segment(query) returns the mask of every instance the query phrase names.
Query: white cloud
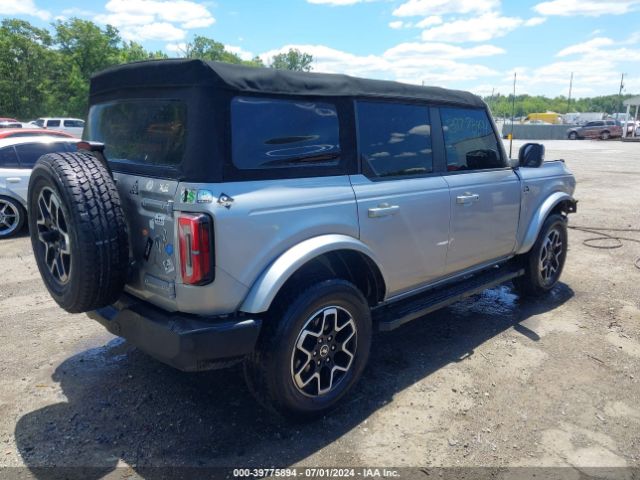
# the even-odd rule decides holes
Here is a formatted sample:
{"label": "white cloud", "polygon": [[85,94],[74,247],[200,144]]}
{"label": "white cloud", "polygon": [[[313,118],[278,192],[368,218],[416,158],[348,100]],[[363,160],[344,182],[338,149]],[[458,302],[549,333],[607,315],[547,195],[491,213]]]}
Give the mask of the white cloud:
{"label": "white cloud", "polygon": [[563,57],[576,54],[586,54],[595,50],[600,47],[613,45],[614,41],[612,39],[604,37],[597,37],[585,42],[577,44],[572,45],[561,50],[555,55],[558,57]]}
{"label": "white cloud", "polygon": [[536,12],[542,15],[574,16],[578,15],[587,16],[616,15],[625,14],[640,8],[640,0],[553,0],[540,3],[533,7]]}
{"label": "white cloud", "polygon": [[376,0],[307,0],[308,3],[315,4],[320,4],[334,6],[343,6],[350,5],[372,1]]}
{"label": "white cloud", "polygon": [[530,18],[524,22],[524,26],[529,27],[537,26],[538,25],[545,23],[547,19],[546,17],[534,17]]}
{"label": "white cloud", "polygon": [[516,17],[504,17],[495,12],[491,12],[479,16],[445,23],[426,30],[422,32],[422,39],[426,41],[461,42],[480,42],[504,36],[517,28],[523,24],[523,19]]}
{"label": "white cloud", "polygon": [[500,0],[409,0],[393,11],[393,15],[401,17],[416,16],[430,16],[448,14],[458,14],[479,13],[491,11],[500,6]]}
{"label": "white cloud", "polygon": [[167,22],[157,22],[144,25],[129,26],[121,31],[122,37],[126,40],[136,41],[157,40],[162,40],[172,42],[182,40],[186,37],[186,32]]}
{"label": "white cloud", "polygon": [[403,27],[404,23],[401,21],[393,21],[388,24],[390,28],[395,29],[399,29]]}
{"label": "white cloud", "polygon": [[35,4],[33,0],[0,0],[0,15],[18,15],[33,16],[45,21],[48,21],[51,17],[51,13],[45,10],[39,9]]}
{"label": "white cloud", "polygon": [[243,60],[250,60],[254,58],[254,54],[252,52],[244,50],[243,48],[239,46],[229,45],[224,45],[225,49],[237,55]]}
{"label": "white cloud", "polygon": [[418,28],[427,28],[436,25],[442,24],[443,22],[442,18],[439,16],[434,16],[429,16],[418,22],[414,25]]}
{"label": "white cloud", "polygon": [[173,53],[177,55],[184,55],[188,47],[187,43],[185,42],[181,42],[179,43],[169,43],[165,46],[165,50],[168,52]]}
{"label": "white cloud", "polygon": [[186,30],[207,27],[213,24],[215,20],[205,5],[194,1],[186,0],[171,1],[167,0],[110,0],[105,5],[106,13],[97,15],[93,18],[98,22],[112,25],[118,28],[125,39],[138,41],[151,40],[162,40],[173,42],[184,39],[186,35]]}
{"label": "white cloud", "polygon": [[387,50],[381,54],[361,56],[338,50],[322,45],[286,45],[279,49],[266,52],[259,56],[267,63],[276,54],[295,48],[309,53],[314,57],[313,70],[319,72],[342,73],[373,78],[390,79],[417,84],[423,83],[445,85],[461,79],[472,80],[483,77],[498,75],[500,73],[481,64],[463,62],[462,59],[474,59],[481,56],[489,56],[505,53],[502,49],[489,45],[481,45],[466,49],[458,46],[439,43],[403,43]]}

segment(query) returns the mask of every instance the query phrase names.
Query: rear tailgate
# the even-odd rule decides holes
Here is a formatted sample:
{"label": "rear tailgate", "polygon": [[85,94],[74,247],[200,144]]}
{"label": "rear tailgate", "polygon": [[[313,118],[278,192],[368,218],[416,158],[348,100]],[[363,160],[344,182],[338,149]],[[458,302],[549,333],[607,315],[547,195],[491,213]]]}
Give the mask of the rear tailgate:
{"label": "rear tailgate", "polygon": [[129,279],[126,290],[170,311],[176,310],[175,285],[177,276],[176,247],[176,220],[174,216],[173,207],[178,185],[178,181],[115,173],[114,172],[129,229],[131,266]]}

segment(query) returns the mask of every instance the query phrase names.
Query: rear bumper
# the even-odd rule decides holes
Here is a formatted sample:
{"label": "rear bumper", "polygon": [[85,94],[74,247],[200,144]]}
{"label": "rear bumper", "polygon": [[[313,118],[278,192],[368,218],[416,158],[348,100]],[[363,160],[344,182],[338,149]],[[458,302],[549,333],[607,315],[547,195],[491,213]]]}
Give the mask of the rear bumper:
{"label": "rear bumper", "polygon": [[261,319],[246,317],[235,317],[222,319],[218,317],[210,318],[192,315],[167,312],[126,294],[115,304],[88,313],[89,317],[99,322],[110,332],[125,339],[152,357],[183,371],[198,371],[218,368],[253,351],[257,340],[261,325]]}

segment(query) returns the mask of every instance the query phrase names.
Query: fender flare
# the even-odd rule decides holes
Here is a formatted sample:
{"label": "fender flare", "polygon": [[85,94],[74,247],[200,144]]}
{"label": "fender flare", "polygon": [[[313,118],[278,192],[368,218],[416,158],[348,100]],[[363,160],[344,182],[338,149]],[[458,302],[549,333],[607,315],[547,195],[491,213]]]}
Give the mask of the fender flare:
{"label": "fender flare", "polygon": [[298,269],[311,260],[325,253],[338,250],[352,250],[362,253],[371,259],[380,271],[384,279],[384,273],[373,252],[364,243],[357,239],[346,235],[338,234],[328,234],[308,239],[292,247],[277,258],[258,278],[254,283],[239,310],[248,313],[259,313],[267,311],[277,294],[285,283]]}
{"label": "fender flare", "polygon": [[555,192],[548,197],[541,205],[533,216],[530,223],[525,236],[516,253],[517,254],[522,254],[528,252],[533,246],[538,236],[544,222],[551,211],[560,203],[567,200],[575,202],[572,196],[564,192]]}

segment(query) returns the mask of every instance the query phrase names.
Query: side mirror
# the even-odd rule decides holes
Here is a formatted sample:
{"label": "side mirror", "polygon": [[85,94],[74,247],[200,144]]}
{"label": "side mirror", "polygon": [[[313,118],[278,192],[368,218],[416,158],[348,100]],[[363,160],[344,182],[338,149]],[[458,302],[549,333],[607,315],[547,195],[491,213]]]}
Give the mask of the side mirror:
{"label": "side mirror", "polygon": [[526,143],[520,148],[518,157],[519,165],[522,167],[538,168],[543,164],[544,160],[545,153],[545,149],[544,145],[536,143]]}

